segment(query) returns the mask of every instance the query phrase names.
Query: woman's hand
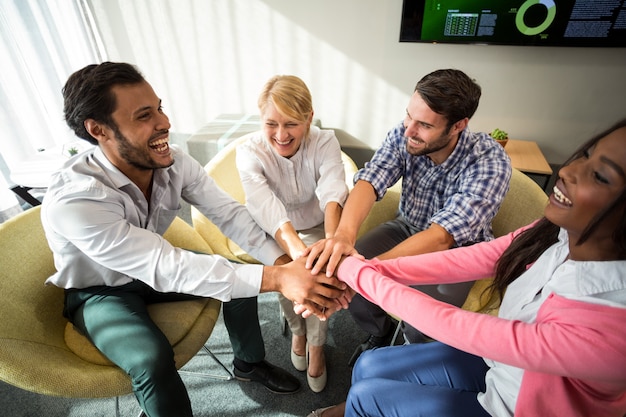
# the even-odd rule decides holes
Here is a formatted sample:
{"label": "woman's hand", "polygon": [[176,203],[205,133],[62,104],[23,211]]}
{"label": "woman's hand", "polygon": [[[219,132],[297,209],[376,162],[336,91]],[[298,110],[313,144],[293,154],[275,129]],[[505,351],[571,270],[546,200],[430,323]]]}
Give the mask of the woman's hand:
{"label": "woman's hand", "polygon": [[325,270],[326,276],[330,277],[335,274],[336,269],[344,256],[358,256],[364,259],[355,249],[351,240],[337,233],[333,238],[323,239],[310,246],[306,251],[307,260],[306,264],[306,268],[311,270],[311,274],[317,274]]}
{"label": "woman's hand", "polygon": [[325,320],[335,312],[347,305],[346,293],[347,285],[334,277],[329,277],[323,274],[313,274],[305,266],[306,258],[302,258],[280,266],[265,266],[263,270],[263,280],[261,286],[261,292],[279,291],[287,298],[305,307],[310,313],[315,315],[321,320]]}

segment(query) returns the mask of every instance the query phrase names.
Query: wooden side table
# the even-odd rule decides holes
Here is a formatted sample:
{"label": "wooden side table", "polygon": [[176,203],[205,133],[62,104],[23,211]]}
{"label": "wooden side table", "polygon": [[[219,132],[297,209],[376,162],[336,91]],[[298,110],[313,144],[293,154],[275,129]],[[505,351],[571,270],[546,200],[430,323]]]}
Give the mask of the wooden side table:
{"label": "wooden side table", "polygon": [[527,141],[510,139],[504,148],[509,156],[513,167],[525,173],[538,175],[544,178],[544,183],[542,188],[545,189],[553,173],[552,169],[548,163],[536,142],[532,141]]}

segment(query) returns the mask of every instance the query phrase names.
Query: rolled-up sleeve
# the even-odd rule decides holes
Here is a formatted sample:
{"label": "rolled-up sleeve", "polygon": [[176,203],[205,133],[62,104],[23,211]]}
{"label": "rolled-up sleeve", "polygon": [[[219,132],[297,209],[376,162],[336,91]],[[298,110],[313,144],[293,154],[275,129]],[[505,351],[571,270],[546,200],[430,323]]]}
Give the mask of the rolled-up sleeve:
{"label": "rolled-up sleeve", "polygon": [[319,178],[316,189],[316,194],[320,203],[320,210],[324,213],[327,203],[335,202],[343,207],[348,194],[348,189],[346,183],[345,170],[341,156],[341,151],[339,143],[332,131],[325,131],[329,133],[325,137],[320,135],[319,145],[315,157],[320,160],[319,171]]}

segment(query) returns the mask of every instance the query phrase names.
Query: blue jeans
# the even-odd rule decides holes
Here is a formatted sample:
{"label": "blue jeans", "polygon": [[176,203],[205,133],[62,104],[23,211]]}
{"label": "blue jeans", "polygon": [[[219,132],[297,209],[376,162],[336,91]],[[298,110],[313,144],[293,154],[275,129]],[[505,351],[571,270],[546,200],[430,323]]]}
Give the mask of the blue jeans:
{"label": "blue jeans", "polygon": [[355,365],[352,376],[352,385],[349,392],[346,405],[345,416],[426,417],[490,417],[477,400],[477,393],[485,391],[485,377],[488,367],[482,358],[456,349],[439,342],[423,343],[374,349],[364,352],[359,358]]}

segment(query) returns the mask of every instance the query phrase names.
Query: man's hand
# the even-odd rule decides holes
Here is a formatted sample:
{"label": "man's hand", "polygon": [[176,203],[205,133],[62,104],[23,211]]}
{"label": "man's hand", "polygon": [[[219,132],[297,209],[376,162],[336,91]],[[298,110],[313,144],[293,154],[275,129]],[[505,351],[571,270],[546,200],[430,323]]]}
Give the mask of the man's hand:
{"label": "man's hand", "polygon": [[311,270],[312,275],[318,274],[325,269],[327,277],[332,277],[335,273],[337,267],[343,256],[360,256],[354,247],[354,242],[346,236],[337,233],[333,238],[325,239],[318,241],[307,249],[308,255],[307,254],[306,268]]}
{"label": "man's hand", "polygon": [[[349,307],[349,304],[356,293],[356,292],[349,287],[345,290],[345,295],[336,300],[341,306],[341,308],[346,309]],[[314,312],[310,311],[304,306],[298,303],[294,303],[294,312],[299,315],[301,315],[304,319],[314,314]]]}
{"label": "man's hand", "polygon": [[307,260],[306,267],[314,274],[318,274],[325,268],[326,276],[330,277],[334,275],[338,264],[344,255],[360,256],[354,247],[359,230],[375,202],[377,198],[376,192],[371,183],[363,180],[358,180],[350,192],[343,208],[339,222],[332,238],[321,240],[307,249]]}
{"label": "man's hand", "polygon": [[331,315],[342,308],[342,304],[337,299],[345,296],[347,285],[334,277],[329,277],[322,274],[312,274],[305,266],[306,258],[302,258],[281,266],[264,266],[263,279],[260,292],[279,291],[287,298],[304,307],[321,320],[325,320]]}

